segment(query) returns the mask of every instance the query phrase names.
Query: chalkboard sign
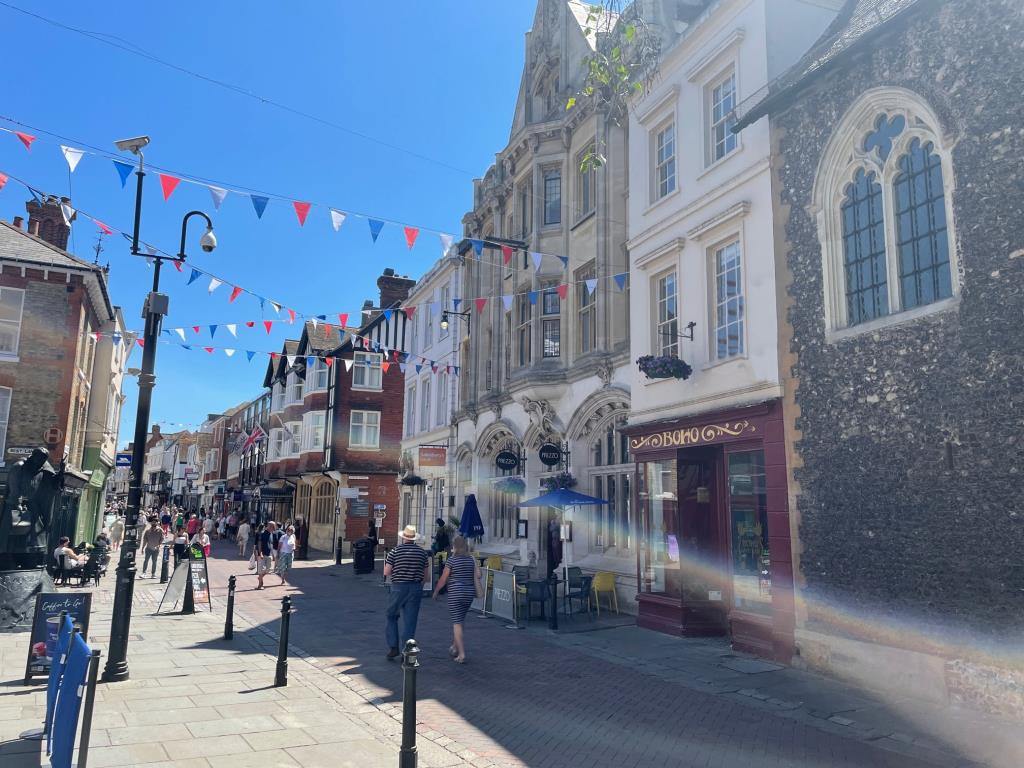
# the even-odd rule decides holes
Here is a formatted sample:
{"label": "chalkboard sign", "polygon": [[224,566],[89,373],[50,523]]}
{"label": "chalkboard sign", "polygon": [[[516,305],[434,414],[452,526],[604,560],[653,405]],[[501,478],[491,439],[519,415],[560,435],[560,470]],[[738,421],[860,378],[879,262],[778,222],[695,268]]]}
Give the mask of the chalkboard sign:
{"label": "chalkboard sign", "polygon": [[207,562],[201,548],[192,547],[190,551],[189,567],[191,571],[192,591],[195,604],[206,603],[212,611],[212,603],[209,588],[209,582]]}
{"label": "chalkboard sign", "polygon": [[56,647],[60,614],[65,611],[72,619],[75,627],[79,629],[83,639],[87,639],[91,606],[91,592],[75,593],[41,593],[37,595],[31,632],[25,678],[26,685],[35,676],[48,676],[53,654]]}

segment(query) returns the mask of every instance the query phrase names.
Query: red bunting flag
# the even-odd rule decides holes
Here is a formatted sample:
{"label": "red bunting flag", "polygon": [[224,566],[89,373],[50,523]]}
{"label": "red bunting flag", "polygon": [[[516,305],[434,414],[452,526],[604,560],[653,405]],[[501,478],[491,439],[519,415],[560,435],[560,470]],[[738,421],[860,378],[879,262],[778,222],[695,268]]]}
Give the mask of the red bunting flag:
{"label": "red bunting flag", "polygon": [[326,357],[325,356],[324,361],[327,367],[330,368],[334,362],[334,358],[332,357]]}
{"label": "red bunting flag", "polygon": [[558,295],[561,300],[566,300],[568,292],[569,286],[566,282],[557,286],[557,291]]}
{"label": "red bunting flag", "polygon": [[22,132],[15,131],[15,134],[21,142],[22,142],[26,149],[30,151],[31,144],[35,141],[36,137]]}
{"label": "red bunting flag", "polygon": [[274,361],[278,358],[279,354],[279,353],[274,352],[270,352],[269,354],[272,361]]}
{"label": "red bunting flag", "polygon": [[382,361],[384,362],[381,362],[381,368],[383,373],[387,373],[390,367],[391,363],[386,361]]}
{"label": "red bunting flag", "polygon": [[196,325],[197,326],[192,326],[192,330],[196,333],[198,334],[200,331],[200,326]]}
{"label": "red bunting flag", "polygon": [[93,335],[96,341],[98,342],[103,334],[100,332],[94,332]]}
{"label": "red bunting flag", "polygon": [[204,350],[211,354],[213,353],[215,348],[213,347],[204,347]]}
{"label": "red bunting flag", "polygon": [[167,201],[180,182],[180,178],[165,174],[158,174],[160,181],[163,194],[164,200]]}
{"label": "red bunting flag", "polygon": [[487,298],[478,298],[474,300],[478,313],[482,313],[485,307],[487,302]]}
{"label": "red bunting flag", "polygon": [[502,245],[501,248],[503,259],[503,264],[507,266],[510,262],[513,254],[513,247],[506,245]]}
{"label": "red bunting flag", "polygon": [[348,315],[347,313],[341,313],[338,315],[339,319],[339,325],[343,328],[347,325]]}
{"label": "red bunting flag", "polygon": [[255,324],[255,321],[245,321],[245,326],[249,328],[253,328]]}
{"label": "red bunting flag", "polygon": [[289,315],[289,321],[290,323],[294,323],[296,317],[296,313],[295,310],[291,309],[287,309],[287,311]]}
{"label": "red bunting flag", "polygon": [[330,323],[324,322],[323,325],[325,335],[330,335],[333,331],[333,325]]}
{"label": "red bunting flag", "polygon": [[113,234],[113,230],[101,221],[97,219],[93,219],[99,228],[104,234],[109,235]]}
{"label": "red bunting flag", "polygon": [[408,307],[402,308],[407,318],[411,320],[417,308],[416,306],[410,306]]}
{"label": "red bunting flag", "polygon": [[136,342],[140,347],[144,347],[144,339],[140,338],[136,338]]}
{"label": "red bunting flag", "polygon": [[174,259],[173,263],[175,268],[179,273],[183,271],[183,264],[181,260]]}
{"label": "red bunting flag", "polygon": [[8,180],[8,176],[2,173],[0,173],[0,190],[2,190]]}
{"label": "red bunting flag", "polygon": [[293,201],[293,206],[295,210],[300,226],[303,226],[312,204],[308,202]]}
{"label": "red bunting flag", "polygon": [[415,227],[405,226],[403,228],[408,247],[411,251],[419,233],[419,229]]}
{"label": "red bunting flag", "polygon": [[269,320],[262,321],[268,335],[271,331],[271,328],[273,323],[274,322],[270,320]]}
{"label": "red bunting flag", "polygon": [[234,286],[229,298],[229,303],[231,303],[244,291],[240,286]]}

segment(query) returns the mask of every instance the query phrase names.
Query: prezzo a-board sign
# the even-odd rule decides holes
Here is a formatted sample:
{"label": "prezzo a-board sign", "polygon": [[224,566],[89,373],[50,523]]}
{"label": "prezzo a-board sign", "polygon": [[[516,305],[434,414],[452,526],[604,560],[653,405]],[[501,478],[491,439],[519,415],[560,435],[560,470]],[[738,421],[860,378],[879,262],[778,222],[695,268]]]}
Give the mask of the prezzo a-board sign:
{"label": "prezzo a-board sign", "polygon": [[74,627],[79,629],[83,639],[88,639],[88,632],[92,593],[85,592],[77,594],[61,593],[39,593],[36,598],[25,677],[26,684],[32,677],[48,675],[58,636],[60,614],[65,611],[72,619]]}
{"label": "prezzo a-board sign", "polygon": [[185,591],[190,569],[192,576],[192,586],[193,600],[196,605],[205,604],[212,610],[212,602],[210,594],[207,562],[201,548],[189,547],[189,559],[180,561],[168,582],[156,613],[159,613],[166,603],[170,610],[174,610]]}
{"label": "prezzo a-board sign", "polygon": [[513,573],[499,570],[489,571],[492,578],[489,612],[513,622],[516,620],[516,594]]}

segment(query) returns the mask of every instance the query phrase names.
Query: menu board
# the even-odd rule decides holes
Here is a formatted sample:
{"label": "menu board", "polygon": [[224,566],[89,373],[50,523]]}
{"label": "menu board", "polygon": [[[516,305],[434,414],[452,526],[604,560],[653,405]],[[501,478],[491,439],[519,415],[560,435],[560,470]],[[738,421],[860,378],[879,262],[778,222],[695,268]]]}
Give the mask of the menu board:
{"label": "menu board", "polygon": [[79,629],[83,639],[87,639],[91,606],[92,593],[87,592],[79,593],[41,593],[37,595],[30,637],[28,657],[26,667],[25,682],[28,683],[32,677],[48,675],[59,632],[60,613],[64,612],[71,616],[74,626]]}

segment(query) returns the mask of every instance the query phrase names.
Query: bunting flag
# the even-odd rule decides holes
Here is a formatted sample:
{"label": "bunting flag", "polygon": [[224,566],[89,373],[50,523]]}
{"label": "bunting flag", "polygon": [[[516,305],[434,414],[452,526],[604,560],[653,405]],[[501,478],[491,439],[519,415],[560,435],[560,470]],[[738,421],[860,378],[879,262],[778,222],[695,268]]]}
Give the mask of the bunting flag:
{"label": "bunting flag", "polygon": [[208,288],[208,293],[211,294],[224,282],[217,278],[213,277],[210,282]]}
{"label": "bunting flag", "polygon": [[238,286],[234,286],[231,293],[229,297],[229,303],[233,303],[237,298],[244,290]]}
{"label": "bunting flag", "polygon": [[273,322],[274,321],[266,320],[262,322],[264,326],[267,334],[270,334]]}
{"label": "bunting flag", "polygon": [[557,259],[558,257],[562,262],[564,270],[568,268],[569,260],[570,259],[566,256],[558,255]]}
{"label": "bunting flag", "polygon": [[528,299],[531,305],[536,305],[538,299],[539,293],[538,291],[528,291]]}
{"label": "bunting flag", "polygon": [[203,347],[203,349],[209,354],[213,354],[215,348],[213,347],[208,347]]}
{"label": "bunting flag", "polygon": [[251,362],[256,353],[256,352],[249,350],[250,351],[246,351],[247,361],[247,362]]}
{"label": "bunting flag", "polygon": [[200,271],[196,269],[192,269],[190,276],[186,285],[190,285],[196,281],[201,275]]}
{"label": "bunting flag", "polygon": [[272,361],[276,361],[279,356],[279,353],[275,352],[270,352],[272,353],[269,353],[271,360]]}
{"label": "bunting flag", "polygon": [[181,180],[179,178],[166,174],[158,173],[163,194],[164,200],[167,201],[177,187]]}
{"label": "bunting flag", "polygon": [[462,299],[460,298],[455,298],[452,300],[453,304],[453,310],[457,312],[462,301]]}
{"label": "bunting flag", "polygon": [[[62,202],[60,205],[63,218],[66,226],[70,226],[75,217],[76,211],[68,203]],[[0,188],[2,188],[2,184],[0,184]]]}
{"label": "bunting flag", "polygon": [[73,148],[62,145],[60,147],[68,164],[70,172],[74,172],[79,162],[84,154],[83,150]]}
{"label": "bunting flag", "polygon": [[391,363],[387,361],[382,361],[381,364],[381,368],[383,373],[387,373],[390,367]]}
{"label": "bunting flag", "polygon": [[227,190],[212,185],[208,187],[215,210],[219,210],[222,203],[227,195]]}
{"label": "bunting flag", "polygon": [[183,328],[177,328],[173,330],[180,336],[180,337],[182,341],[183,342],[187,341],[186,340],[185,332]]}
{"label": "bunting flag", "polygon": [[411,251],[419,233],[419,228],[407,226],[404,226],[403,229],[408,248]]}
{"label": "bunting flag", "polygon": [[454,236],[449,234],[441,233],[439,235],[442,248],[442,256],[445,256],[451,248],[454,241]]}
{"label": "bunting flag", "polygon": [[181,260],[174,259],[172,262],[176,270],[180,273],[183,271],[183,264]]}
{"label": "bunting flag", "polygon": [[470,241],[478,259],[481,258],[484,241],[479,239],[471,239]]}
{"label": "bunting flag", "polygon": [[112,340],[113,344],[118,345],[120,344],[122,337],[120,333],[114,332],[112,335]]}
{"label": "bunting flag", "polygon": [[334,357],[325,357],[324,359],[325,365],[329,368],[333,365],[334,361]]}
{"label": "bunting flag", "polygon": [[346,218],[346,214],[343,212],[332,208],[330,211],[331,222],[335,231],[339,231]]}
{"label": "bunting flag", "polygon": [[113,162],[120,178],[122,188],[125,188],[128,177],[134,169],[133,165],[117,160],[113,160]]}
{"label": "bunting flag", "polygon": [[232,323],[233,324],[226,324],[225,326],[229,332],[232,336],[237,338],[237,325]]}
{"label": "bunting flag", "polygon": [[514,295],[503,295],[502,300],[504,304],[505,311],[510,311],[513,303]]}
{"label": "bunting flag", "polygon": [[421,372],[423,367],[422,364],[415,364],[415,371],[418,375]]}
{"label": "bunting flag", "polygon": [[513,252],[512,247],[507,245],[502,245],[501,248],[502,256],[503,260],[503,264],[507,266],[510,262],[512,258]]}
{"label": "bunting flag", "polygon": [[231,349],[225,348],[223,351],[227,357],[231,357],[235,353],[236,349]]}
{"label": "bunting flag", "polygon": [[531,252],[530,255],[534,263],[535,272],[539,272],[541,268],[543,259],[543,254],[539,252]]}
{"label": "bunting flag", "polygon": [[370,230],[372,239],[375,244],[384,226],[384,222],[379,220],[371,219],[367,219]]}
{"label": "bunting flag", "polygon": [[249,328],[253,328],[255,325],[255,321],[245,321],[245,326]]}
{"label": "bunting flag", "polygon": [[30,151],[32,143],[35,141],[36,137],[19,131],[14,132],[18,139],[22,142],[25,147],[27,151]]}
{"label": "bunting flag", "polygon": [[105,224],[99,220],[94,218],[93,220],[98,227],[105,235],[109,235],[113,234],[113,230]]}
{"label": "bunting flag", "polygon": [[254,195],[250,195],[251,200],[258,219],[261,219],[269,201],[269,197]]}
{"label": "bunting flag", "polygon": [[344,363],[346,372],[351,371],[352,365],[353,365],[353,361],[345,358]]}
{"label": "bunting flag", "polygon": [[319,319],[317,318],[311,318],[310,321],[312,323],[314,331],[316,331],[318,325]]}
{"label": "bunting flag", "polygon": [[593,294],[596,289],[598,281],[596,278],[591,278],[584,281],[589,295],[593,295]]}
{"label": "bunting flag", "polygon": [[487,302],[487,298],[478,298],[474,300],[476,307],[478,314],[483,312]]}
{"label": "bunting flag", "polygon": [[624,290],[628,274],[629,273],[620,273],[613,276],[615,282],[620,290]]}
{"label": "bunting flag", "polygon": [[212,339],[215,335],[218,325],[214,324],[208,325],[210,336]]}
{"label": "bunting flag", "polygon": [[4,186],[7,182],[8,181],[8,177],[6,174],[0,173],[0,190],[2,190]]}
{"label": "bunting flag", "polygon": [[399,365],[399,369],[402,374],[405,374],[407,369],[407,365],[404,363],[400,363]]}
{"label": "bunting flag", "polygon": [[196,325],[194,325],[193,327],[192,325],[192,329],[197,335],[200,331],[200,326]]}
{"label": "bunting flag", "polygon": [[557,292],[560,299],[564,301],[567,298],[569,285],[566,283],[562,283],[557,288]]}
{"label": "bunting flag", "polygon": [[287,310],[289,317],[289,318],[288,322],[293,324],[296,318],[296,314],[295,310],[289,308]]}
{"label": "bunting flag", "polygon": [[137,338],[136,341],[139,347],[144,347],[144,339],[140,338]]}
{"label": "bunting flag", "polygon": [[189,351],[191,351],[193,346],[185,344],[181,344],[180,346],[185,349]]}
{"label": "bunting flag", "polygon": [[383,313],[385,320],[386,321],[390,321],[392,314],[392,310],[390,309],[384,309]]}
{"label": "bunting flag", "polygon": [[339,325],[343,328],[347,325],[348,317],[348,313],[341,313],[338,315],[339,319]]}
{"label": "bunting flag", "polygon": [[308,369],[312,369],[315,365],[316,357],[312,355],[308,355],[306,358],[306,365]]}
{"label": "bunting flag", "polygon": [[271,305],[272,307],[278,315],[280,314],[281,306],[281,305],[275,302],[271,301]]}
{"label": "bunting flag", "polygon": [[299,222],[300,226],[304,226],[306,218],[311,208],[312,204],[308,202],[293,201],[293,206]]}
{"label": "bunting flag", "polygon": [[402,308],[408,320],[409,319],[410,321],[413,317],[417,308],[416,306],[410,306]]}

